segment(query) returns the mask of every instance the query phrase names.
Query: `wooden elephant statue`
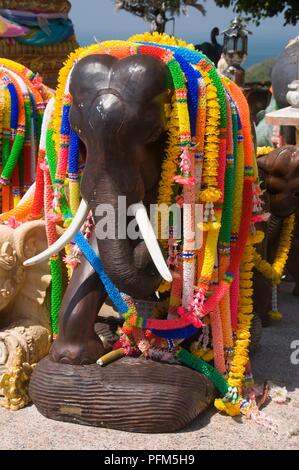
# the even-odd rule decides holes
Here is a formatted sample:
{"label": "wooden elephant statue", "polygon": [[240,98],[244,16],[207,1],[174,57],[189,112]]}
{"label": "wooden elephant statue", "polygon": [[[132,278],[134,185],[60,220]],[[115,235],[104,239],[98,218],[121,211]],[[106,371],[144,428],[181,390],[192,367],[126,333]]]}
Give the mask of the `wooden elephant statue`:
{"label": "wooden elephant statue", "polygon": [[[22,224],[15,228],[8,225],[0,225],[0,373],[2,377],[0,385],[5,397],[2,401],[2,405],[12,409],[17,409],[28,403],[28,378],[24,383],[17,379],[25,375],[23,364],[26,371],[30,370],[30,365],[35,364],[48,353],[51,342],[51,329],[49,313],[49,307],[46,301],[47,290],[52,282],[49,267],[46,262],[34,267],[24,267],[23,262],[47,246],[45,223],[41,221],[33,221]],[[11,383],[16,380],[13,394]],[[10,380],[10,385],[6,387],[8,376]]]}
{"label": "wooden elephant statue", "polygon": [[[265,234],[265,239],[258,249],[261,255],[268,263],[273,264],[287,247],[282,247],[282,238],[285,238],[284,232],[289,231],[287,235],[288,240],[293,235],[293,240],[288,251],[288,260],[283,262],[283,266],[288,270],[293,277],[295,281],[294,295],[298,296],[299,292],[298,233],[299,191],[299,147],[293,146],[284,146],[273,151],[267,155],[261,156],[257,161],[263,189],[265,190],[264,195],[266,210],[270,213],[270,217],[267,222],[262,224],[262,228]],[[255,310],[260,316],[264,325],[269,323],[268,311],[272,311],[271,302],[271,280],[256,270],[254,287],[255,293]],[[281,275],[286,271],[282,268]],[[288,225],[288,219],[291,221]],[[293,221],[289,218],[293,217]]]}
{"label": "wooden elephant statue", "polygon": [[[65,261],[74,269],[59,312],[59,331],[47,357],[40,361],[34,370],[30,383],[30,397],[41,413],[54,419],[139,432],[168,432],[180,429],[201,413],[213,401],[216,388],[222,397],[214,402],[218,409],[232,415],[249,412],[253,405],[243,389],[244,375],[248,373],[248,350],[253,310],[251,297],[254,193],[257,194],[258,178],[253,149],[249,108],[244,95],[234,83],[218,74],[212,62],[190,45],[181,46],[174,38],[144,35],[125,41],[109,41],[76,51],[62,69],[55,100],[48,104],[43,129],[47,136],[46,157],[42,167],[53,187],[53,202],[45,208],[46,226],[64,220],[67,230],[43,252],[24,263],[29,266],[51,259],[68,243],[72,244]],[[120,315],[118,339],[108,355],[94,328],[103,302],[112,302]],[[141,300],[152,306],[150,316],[140,308]],[[150,214],[153,207],[157,210],[152,220]],[[155,220],[161,228],[155,233]],[[172,213],[164,212],[173,204]]]}

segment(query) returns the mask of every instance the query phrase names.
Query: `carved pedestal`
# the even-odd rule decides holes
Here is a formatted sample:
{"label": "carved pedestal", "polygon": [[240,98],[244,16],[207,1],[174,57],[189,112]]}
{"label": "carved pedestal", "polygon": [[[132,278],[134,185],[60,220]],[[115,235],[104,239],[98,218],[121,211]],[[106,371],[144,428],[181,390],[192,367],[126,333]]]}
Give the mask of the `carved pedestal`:
{"label": "carved pedestal", "polygon": [[47,355],[35,368],[30,382],[29,391],[30,396],[35,405],[44,416],[52,419],[88,425],[105,427],[133,432],[146,432],[150,433],[173,432],[183,428],[187,425],[206,409],[215,397],[215,390],[213,385],[207,378],[188,368],[180,365],[164,364],[140,358],[123,358],[104,367],[95,364],[83,366],[76,366],[52,362]]}

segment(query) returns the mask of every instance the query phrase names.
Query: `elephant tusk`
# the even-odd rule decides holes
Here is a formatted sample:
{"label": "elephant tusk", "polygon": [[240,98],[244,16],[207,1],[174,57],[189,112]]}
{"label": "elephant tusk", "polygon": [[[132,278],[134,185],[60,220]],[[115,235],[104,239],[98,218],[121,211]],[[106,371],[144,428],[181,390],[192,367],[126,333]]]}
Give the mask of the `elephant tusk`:
{"label": "elephant tusk", "polygon": [[79,207],[69,227],[58,240],[44,251],[37,255],[23,262],[23,266],[30,266],[41,263],[58,252],[63,249],[65,245],[71,241],[80,229],[84,222],[87,216],[89,211],[89,207],[85,200],[82,199]]}
{"label": "elephant tusk", "polygon": [[141,233],[148,250],[156,267],[162,278],[168,282],[172,282],[172,276],[164,258],[157,240],[152,226],[149,219],[145,208],[142,202],[131,205],[130,208],[132,214],[136,219]]}

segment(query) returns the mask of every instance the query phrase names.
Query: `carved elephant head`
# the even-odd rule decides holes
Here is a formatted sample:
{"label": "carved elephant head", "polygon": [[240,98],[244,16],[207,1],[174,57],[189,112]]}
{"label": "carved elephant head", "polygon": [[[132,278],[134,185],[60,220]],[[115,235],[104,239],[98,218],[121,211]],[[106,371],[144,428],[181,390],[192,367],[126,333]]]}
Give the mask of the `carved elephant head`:
{"label": "carved elephant head", "polygon": [[299,211],[299,147],[293,146],[285,146],[275,150],[266,156],[258,158],[257,162],[260,172],[260,176],[264,186],[269,203],[269,209],[271,214],[279,218],[284,218],[293,213]]}
{"label": "carved elephant head", "polygon": [[[46,292],[51,280],[49,266],[47,262],[31,267],[24,267],[22,262],[43,250],[47,245],[47,241],[44,221],[27,222],[14,229],[7,225],[0,225],[0,328],[20,318],[29,318],[33,316],[32,304],[42,305],[45,299]],[[49,319],[40,318],[40,323],[46,323],[49,327]],[[28,310],[28,303],[31,305]]]}
{"label": "carved elephant head", "polygon": [[[83,199],[72,224],[57,244],[52,245],[51,250],[57,252],[80,228],[86,216],[86,210],[81,213],[82,203],[92,210],[96,225],[102,222],[97,209],[109,204],[115,215],[115,235],[104,238],[98,237],[98,251],[107,273],[121,291],[138,298],[146,298],[154,293],[161,281],[160,273],[167,281],[172,279],[157,242],[153,237],[149,237],[151,229],[145,208],[149,210],[149,205],[156,202],[163,158],[167,139],[165,106],[171,99],[172,89],[169,88],[169,72],[164,63],[157,58],[145,55],[137,55],[119,59],[109,55],[94,54],[82,59],[75,65],[70,78],[70,92],[73,98],[69,116],[72,128],[78,133],[86,151],[86,160],[81,185],[81,194]],[[133,205],[136,209],[135,218],[145,241],[130,239],[121,233],[119,218],[124,217],[125,232],[130,220],[127,208]],[[119,208],[119,196],[125,196],[125,209]],[[50,250],[36,258],[46,260]],[[150,258],[152,258],[159,272],[155,268]]]}
{"label": "carved elephant head", "polygon": [[[23,262],[45,248],[47,244],[45,225],[43,221],[31,221],[23,224],[14,229],[7,225],[0,225],[0,372],[14,362],[14,358],[17,348],[21,348],[25,361],[30,362],[45,355],[49,348],[50,323],[49,314],[44,304],[47,290],[51,281],[50,271],[48,261],[32,267],[24,267]],[[37,337],[34,345],[33,335]]]}

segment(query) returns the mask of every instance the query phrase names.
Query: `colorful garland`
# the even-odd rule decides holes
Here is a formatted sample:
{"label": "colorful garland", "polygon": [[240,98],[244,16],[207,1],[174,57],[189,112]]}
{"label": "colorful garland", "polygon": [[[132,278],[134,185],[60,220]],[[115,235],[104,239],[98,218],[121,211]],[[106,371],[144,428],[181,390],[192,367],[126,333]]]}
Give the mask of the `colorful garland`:
{"label": "colorful garland", "polygon": [[25,67],[8,59],[0,58],[0,90],[1,102],[0,106],[1,140],[0,144],[2,149],[0,182],[2,199],[1,220],[6,220],[11,216],[16,216],[21,219],[28,215],[28,201],[23,208],[17,207],[21,198],[35,179],[36,157],[36,150],[38,145],[41,125],[44,109],[48,100],[51,95],[49,90],[42,83],[39,77]]}
{"label": "colorful garland", "polygon": [[[52,94],[43,84],[39,76],[34,74],[27,68],[8,59],[0,59],[0,112],[1,132],[0,136],[2,147],[1,163],[2,169],[0,181],[1,185],[2,207],[3,212],[0,216],[1,223],[9,223],[16,220],[22,222],[39,217],[51,206],[52,192],[52,186],[47,167],[44,162],[45,152],[45,131],[41,137],[42,122],[46,105]],[[62,279],[60,261],[57,257],[50,260],[52,276],[52,331],[57,334],[57,320],[62,297]],[[57,236],[55,226],[46,223],[47,234],[49,244],[54,242]],[[20,199],[32,184],[36,178],[36,186],[34,194],[20,204]],[[38,144],[40,149],[37,156]],[[45,165],[44,172],[41,165]]]}

